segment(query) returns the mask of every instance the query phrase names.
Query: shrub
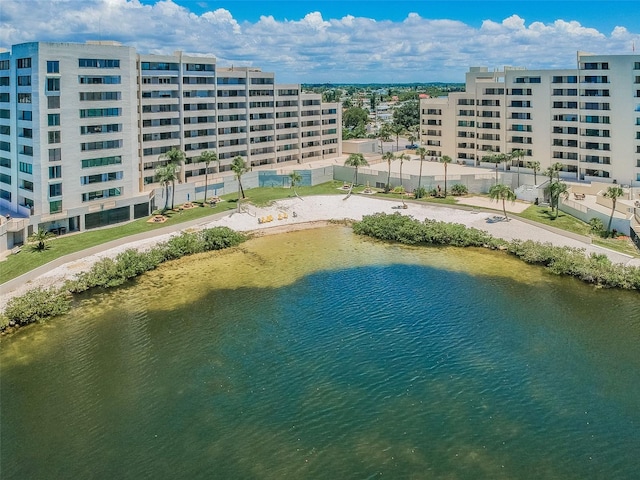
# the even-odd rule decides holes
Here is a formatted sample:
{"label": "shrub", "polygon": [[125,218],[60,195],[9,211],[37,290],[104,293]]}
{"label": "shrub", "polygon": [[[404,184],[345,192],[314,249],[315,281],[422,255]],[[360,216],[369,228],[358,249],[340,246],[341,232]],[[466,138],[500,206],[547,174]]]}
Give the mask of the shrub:
{"label": "shrub", "polygon": [[417,199],[425,197],[427,194],[427,190],[423,187],[422,186],[420,187],[415,189],[413,193],[414,193],[414,197]]}
{"label": "shrub", "polygon": [[590,228],[592,233],[596,234],[601,235],[604,233],[605,229],[604,224],[601,219],[593,217],[589,221]]}
{"label": "shrub", "polygon": [[36,288],[29,291],[25,294],[11,299],[7,302],[4,313],[8,320],[14,322],[19,325],[25,325],[36,322],[39,322],[47,318],[63,314],[67,312],[70,308],[70,298],[60,290],[53,288],[46,289],[42,288]]}
{"label": "shrub", "polygon": [[602,286],[640,290],[640,268],[614,264],[603,254],[585,255],[584,249],[555,246],[549,243],[515,240],[509,242],[492,236],[484,231],[462,225],[435,221],[427,219],[422,223],[410,217],[397,213],[389,215],[382,213],[363,217],[362,221],[353,223],[353,229],[356,234],[366,235],[383,240],[411,244],[465,246],[480,246],[493,249],[500,248],[528,263],[544,266],[553,274],[573,276],[587,282]]}
{"label": "shrub", "polygon": [[454,184],[451,188],[452,195],[457,196],[464,195],[468,193],[468,190],[466,186],[462,184]]}

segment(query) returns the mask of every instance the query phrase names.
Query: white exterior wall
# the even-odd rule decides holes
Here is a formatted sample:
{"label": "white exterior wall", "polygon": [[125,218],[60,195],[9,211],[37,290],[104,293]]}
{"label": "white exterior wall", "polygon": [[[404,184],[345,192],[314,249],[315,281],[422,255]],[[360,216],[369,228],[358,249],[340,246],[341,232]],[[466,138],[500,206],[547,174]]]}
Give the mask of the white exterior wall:
{"label": "white exterior wall", "polygon": [[[205,151],[216,151],[221,162],[209,165],[210,180],[221,182],[234,157],[243,156],[251,167],[296,163],[341,155],[341,116],[339,104],[322,104],[320,94],[302,94],[300,85],[275,85],[275,75],[256,68],[219,68],[214,57],[196,57],[177,52],[172,55],[138,55],[132,47],[122,46],[115,42],[91,42],[80,44],[34,42],[12,46],[12,52],[0,52],[0,79],[0,127],[0,209],[30,215],[27,224],[48,228],[85,229],[85,215],[129,207],[128,218],[142,215],[140,208],[133,210],[132,205],[151,202],[158,187],[154,173],[163,160],[162,155],[175,146],[186,153],[186,161],[180,172],[181,182],[195,184],[197,196],[204,185],[205,166],[198,158]],[[47,80],[59,82],[59,91],[47,91]],[[31,59],[29,68],[17,68],[18,59]],[[50,97],[60,98],[60,107],[48,106]],[[56,71],[47,72],[48,61],[58,61]],[[49,125],[49,114],[60,118]],[[49,150],[58,148],[59,155],[50,156]],[[88,65],[79,59],[93,60]]]}
{"label": "white exterior wall", "polygon": [[594,55],[579,53],[576,68],[561,70],[530,70],[508,67],[500,72],[490,72],[484,67],[472,67],[466,76],[466,93],[451,93],[448,99],[421,99],[421,143],[435,156],[447,154],[462,162],[472,164],[481,160],[486,150],[509,153],[515,150],[525,150],[522,166],[531,161],[539,161],[542,170],[557,162],[563,165],[562,175],[567,178],[590,181],[616,181],[621,184],[640,185],[640,55]]}

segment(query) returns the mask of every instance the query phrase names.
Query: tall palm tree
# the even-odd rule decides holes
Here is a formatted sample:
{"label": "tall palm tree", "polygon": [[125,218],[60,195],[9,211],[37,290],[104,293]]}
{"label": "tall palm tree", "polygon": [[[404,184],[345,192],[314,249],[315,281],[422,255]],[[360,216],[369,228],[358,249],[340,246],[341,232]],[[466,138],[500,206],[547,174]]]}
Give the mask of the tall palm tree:
{"label": "tall palm tree", "polygon": [[545,192],[550,196],[552,211],[552,213],[555,207],[555,218],[557,218],[559,213],[559,200],[562,195],[565,199],[568,195],[568,187],[566,183],[557,180],[552,182],[545,188]]}
{"label": "tall palm tree", "polygon": [[414,144],[417,139],[418,141],[419,137],[419,125],[412,125],[412,126],[408,128],[408,133],[409,133],[407,138],[410,143],[410,144]]}
{"label": "tall palm tree", "polygon": [[358,168],[361,166],[367,166],[369,165],[363,154],[359,153],[350,154],[344,164],[346,166],[350,166],[355,168],[355,184],[358,185]]}
{"label": "tall palm tree", "polygon": [[400,160],[400,183],[403,188],[404,188],[403,184],[402,173],[403,162],[406,160],[409,161],[411,157],[408,155],[404,153],[401,154],[396,157]]}
{"label": "tall palm tree", "polygon": [[399,136],[405,132],[405,127],[401,124],[397,123],[393,123],[390,128],[391,133],[396,136],[396,152],[399,151]]}
{"label": "tall palm tree", "polygon": [[291,188],[294,190],[294,193],[296,197],[300,198],[297,192],[295,187],[302,181],[302,177],[299,172],[294,171],[289,174]]}
{"label": "tall palm tree", "polygon": [[415,150],[415,154],[419,155],[420,159],[420,168],[419,172],[418,189],[422,188],[421,187],[421,184],[422,170],[424,159],[425,159],[427,154],[427,150],[423,147],[420,147]]}
{"label": "tall palm tree", "polygon": [[382,158],[387,161],[388,165],[388,176],[386,185],[385,189],[385,193],[388,193],[390,189],[390,185],[391,165],[392,161],[396,158],[393,152],[388,152],[384,153]]}
{"label": "tall palm tree", "polygon": [[624,195],[623,188],[617,185],[609,186],[604,194],[605,198],[610,198],[612,201],[612,208],[610,217],[607,229],[607,233],[610,235],[612,222],[616,206],[617,200],[620,197]]}
{"label": "tall palm tree", "polygon": [[532,161],[527,163],[528,167],[532,169],[534,173],[534,183],[537,187],[537,172],[539,172],[541,168],[540,162],[538,161]]}
{"label": "tall palm tree", "polygon": [[524,159],[525,154],[524,150],[518,149],[511,152],[510,157],[512,160],[515,159],[517,163],[517,185],[519,188],[520,184],[520,167],[523,157]]}
{"label": "tall palm tree", "polygon": [[503,212],[506,220],[509,220],[507,215],[505,202],[508,200],[512,202],[516,200],[516,195],[510,187],[504,184],[496,184],[489,189],[489,197],[495,201],[502,200]]}
{"label": "tall palm tree", "polygon": [[238,181],[238,211],[240,211],[240,204],[241,198],[244,199],[245,197],[244,191],[242,186],[241,179],[242,175],[248,171],[246,163],[242,156],[237,155],[232,161],[231,165],[231,169],[234,173],[235,177]]}
{"label": "tall palm tree", "polygon": [[446,199],[447,193],[447,170],[448,164],[452,163],[452,158],[446,155],[445,155],[440,158],[440,162],[443,163],[444,167],[445,174],[444,177],[444,196]]}
{"label": "tall palm tree", "polygon": [[161,155],[160,154],[160,159],[167,162],[167,166],[172,164],[174,176],[171,180],[172,188],[172,204],[171,208],[174,209],[175,185],[175,181],[179,179],[179,173],[184,162],[186,157],[185,153],[176,147],[172,147],[169,151]]}
{"label": "tall palm tree", "polygon": [[[162,185],[165,189],[165,203],[163,211],[165,211],[168,209],[169,199],[169,189],[170,185],[174,185],[175,181],[177,178],[177,166],[173,164],[169,163],[168,164],[157,167],[155,172],[156,174],[156,181]],[[171,190],[172,196],[173,198],[173,190]],[[173,207],[173,200],[172,202],[172,209]]]}
{"label": "tall palm tree", "polygon": [[205,181],[204,200],[205,204],[207,200],[208,178],[208,173],[209,165],[213,162],[217,162],[218,160],[217,153],[215,152],[203,151],[199,157],[199,161],[205,163]]}
{"label": "tall palm tree", "polygon": [[391,136],[388,124],[384,124],[379,130],[377,138],[380,140],[381,154],[384,154],[384,150],[383,147],[384,143],[389,141],[391,137]]}

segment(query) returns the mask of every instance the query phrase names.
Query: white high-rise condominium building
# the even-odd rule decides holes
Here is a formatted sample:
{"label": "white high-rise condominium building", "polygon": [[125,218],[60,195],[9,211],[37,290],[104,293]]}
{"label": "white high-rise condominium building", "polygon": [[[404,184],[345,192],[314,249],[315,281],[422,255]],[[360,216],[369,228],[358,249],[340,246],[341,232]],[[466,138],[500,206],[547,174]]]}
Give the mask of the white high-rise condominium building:
{"label": "white high-rise condominium building", "polygon": [[421,141],[431,156],[449,155],[455,160],[469,164],[479,164],[490,152],[509,153],[519,149],[526,154],[519,162],[525,167],[528,162],[539,161],[543,170],[554,163],[562,163],[562,176],[583,181],[595,180],[640,186],[640,55],[595,55],[578,52],[576,69],[556,70],[529,70],[522,68],[505,67],[503,71],[490,72],[486,67],[472,67],[466,75],[466,92],[452,93],[446,98],[422,99],[421,104]]}
{"label": "white high-rise condominium building", "polygon": [[154,173],[164,154],[174,146],[185,152],[187,159],[180,173],[182,183],[200,184],[204,180],[205,164],[198,160],[203,151],[216,152],[220,161],[209,166],[208,174],[225,175],[234,156],[242,156],[251,167],[304,162],[341,155],[341,110],[338,104],[322,104],[321,95],[302,93],[300,85],[277,85],[273,74],[251,67],[218,67],[214,57],[188,55],[178,52],[172,55],[140,55],[132,48],[113,42],[89,42],[85,44],[33,42],[13,46],[10,52],[0,52],[0,210],[13,218],[0,224],[0,251],[23,242],[28,234],[36,228],[55,229],[59,233],[99,227],[148,215],[154,204],[154,192],[159,189]]}

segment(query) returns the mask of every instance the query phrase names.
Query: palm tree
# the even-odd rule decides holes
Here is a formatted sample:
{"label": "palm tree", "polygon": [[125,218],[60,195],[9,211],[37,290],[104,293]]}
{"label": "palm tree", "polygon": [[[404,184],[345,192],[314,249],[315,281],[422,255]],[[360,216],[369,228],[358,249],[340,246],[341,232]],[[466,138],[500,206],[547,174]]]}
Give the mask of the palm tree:
{"label": "palm tree", "polygon": [[390,139],[390,135],[389,126],[385,123],[380,129],[378,133],[378,137],[376,137],[380,140],[381,154],[384,154],[383,148],[384,142],[388,142]]}
{"label": "palm tree", "polygon": [[498,167],[501,162],[504,161],[504,154],[500,154],[494,153],[495,154],[490,154],[482,158],[483,161],[496,164],[495,165],[495,176],[496,186],[498,183]]}
{"label": "palm tree", "polygon": [[401,154],[396,157],[400,160],[400,183],[403,188],[405,188],[403,186],[402,171],[403,163],[405,160],[409,161],[411,157],[408,155],[404,153]]}
{"label": "palm tree", "polygon": [[199,157],[199,161],[205,163],[205,180],[204,199],[205,204],[207,200],[208,178],[208,169],[211,162],[217,162],[218,158],[216,152],[203,151]]}
{"label": "palm tree", "polygon": [[237,155],[232,161],[230,166],[235,175],[235,177],[238,181],[238,211],[240,211],[240,204],[241,198],[244,199],[245,197],[244,191],[242,186],[241,179],[242,175],[248,171],[246,163],[242,156]]}
{"label": "palm tree", "polygon": [[427,150],[423,147],[418,147],[415,151],[416,154],[420,156],[420,168],[419,172],[418,189],[422,188],[421,187],[421,182],[422,172],[423,162],[427,154]]}
{"label": "palm tree", "polygon": [[346,166],[350,166],[355,168],[355,184],[358,185],[357,175],[358,177],[358,168],[361,166],[367,166],[369,165],[363,154],[359,153],[350,154],[344,164]]}
{"label": "palm tree", "polygon": [[496,184],[489,189],[489,194],[490,198],[497,201],[502,199],[503,212],[506,220],[509,220],[507,215],[505,202],[508,200],[512,202],[516,200],[516,195],[510,187],[504,184]]}
{"label": "palm tree", "polygon": [[178,174],[180,171],[181,167],[184,162],[186,157],[184,152],[179,149],[173,146],[169,151],[161,155],[159,159],[167,162],[167,166],[172,164],[174,176],[171,180],[172,188],[172,204],[171,208],[174,209],[175,185],[175,181],[179,179]]}
{"label": "palm tree", "polygon": [[610,217],[607,229],[607,233],[610,235],[612,222],[616,206],[617,200],[620,197],[624,195],[623,188],[617,185],[609,186],[603,196],[612,200],[612,208]]}
{"label": "palm tree", "polygon": [[514,158],[517,162],[517,185],[519,188],[520,184],[520,166],[521,162],[525,155],[525,151],[518,149],[511,152],[510,157],[513,161]]}
{"label": "palm tree", "polygon": [[33,249],[36,251],[43,251],[48,248],[46,244],[48,240],[49,240],[55,236],[50,232],[48,232],[41,228],[40,228],[28,238],[28,242],[34,243]]}
{"label": "palm tree", "polygon": [[399,136],[405,132],[405,127],[401,124],[395,123],[391,125],[390,130],[393,135],[395,135],[396,139],[396,152],[399,151]]}
{"label": "palm tree", "polygon": [[[169,196],[169,186],[174,184],[177,177],[177,167],[173,164],[168,163],[168,164],[160,166],[156,168],[156,178],[157,182],[164,186],[165,190],[165,204],[163,210],[164,211],[168,210]],[[173,189],[172,192],[172,197],[173,195]]]}
{"label": "palm tree", "polygon": [[419,125],[414,125],[408,128],[408,132],[409,134],[407,138],[409,142],[413,145],[415,141],[419,139]]}
{"label": "palm tree", "polygon": [[390,182],[391,166],[391,162],[396,158],[393,152],[385,152],[382,158],[387,161],[388,165],[388,177],[385,189],[385,193],[388,193],[390,189]]}
{"label": "palm tree", "polygon": [[443,163],[444,167],[445,174],[444,177],[444,196],[446,199],[447,193],[447,170],[448,164],[452,162],[452,158],[446,155],[445,155],[440,158],[440,162]]}
{"label": "palm tree", "polygon": [[294,193],[296,197],[300,198],[295,188],[302,180],[302,176],[298,172],[294,171],[289,174],[291,188],[294,190]]}
{"label": "palm tree", "polygon": [[559,213],[559,200],[560,196],[567,197],[568,195],[568,187],[564,182],[556,181],[550,183],[545,189],[545,193],[549,194],[551,202],[552,212],[553,212],[555,206],[555,218],[557,218]]}
{"label": "palm tree", "polygon": [[527,163],[528,167],[532,169],[534,173],[534,183],[537,187],[537,172],[539,172],[541,168],[540,163],[539,161],[532,161]]}

